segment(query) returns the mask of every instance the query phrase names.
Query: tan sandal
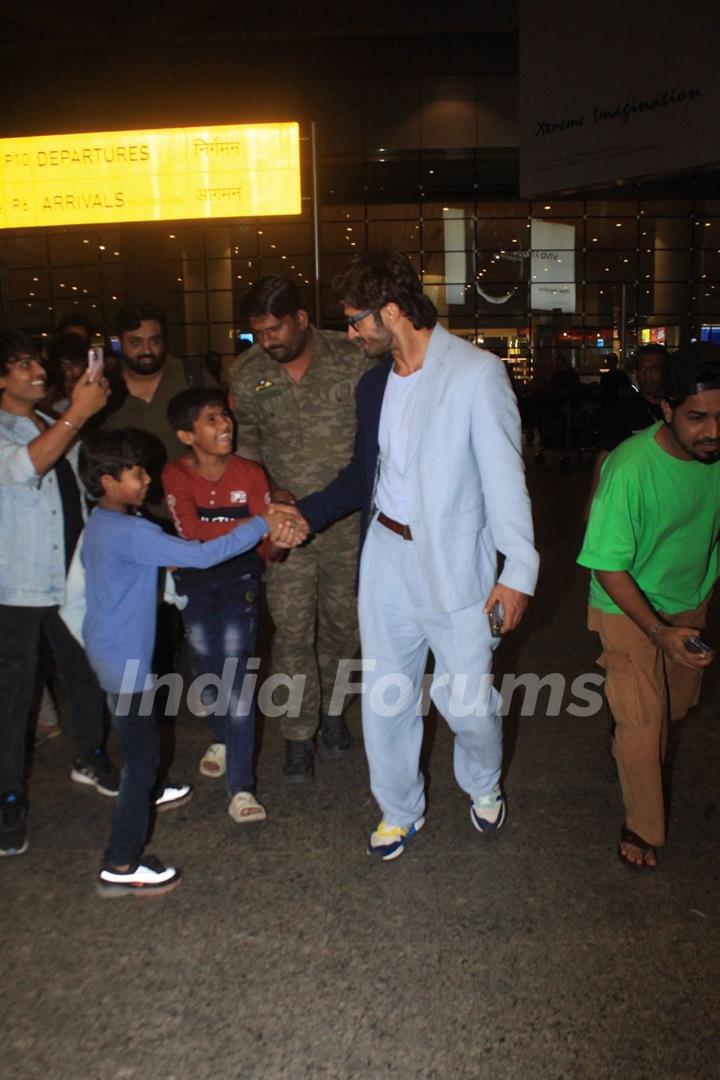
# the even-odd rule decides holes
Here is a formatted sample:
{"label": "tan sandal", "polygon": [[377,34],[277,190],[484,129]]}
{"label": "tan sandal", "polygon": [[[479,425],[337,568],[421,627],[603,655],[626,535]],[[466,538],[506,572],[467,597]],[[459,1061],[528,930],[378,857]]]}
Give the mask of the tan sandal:
{"label": "tan sandal", "polygon": [[231,818],[238,824],[249,824],[264,821],[268,817],[265,809],[250,792],[242,791],[233,795],[228,808],[228,812]]}
{"label": "tan sandal", "polygon": [[222,777],[226,771],[226,749],[225,744],[214,742],[206,750],[199,764],[199,772],[203,775],[214,778]]}

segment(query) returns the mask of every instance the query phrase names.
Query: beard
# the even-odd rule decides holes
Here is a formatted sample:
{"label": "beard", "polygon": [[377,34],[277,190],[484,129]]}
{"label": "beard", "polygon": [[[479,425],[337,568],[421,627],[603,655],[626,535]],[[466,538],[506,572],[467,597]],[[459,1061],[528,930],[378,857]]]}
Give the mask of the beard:
{"label": "beard", "polygon": [[359,336],[355,338],[355,343],[359,345],[363,350],[368,358],[377,359],[382,357],[391,351],[394,339],[392,333],[385,331],[368,337]]}
{"label": "beard", "polygon": [[716,444],[703,446],[697,444],[689,450],[694,459],[704,464],[711,465],[720,461],[720,447]]}
{"label": "beard", "polygon": [[687,442],[680,435],[675,424],[671,422],[670,427],[674,438],[677,444],[693,459],[703,464],[712,465],[720,460],[720,441],[716,440],[698,440],[694,442]]}
{"label": "beard", "polygon": [[304,352],[307,342],[307,335],[302,333],[296,341],[285,345],[275,345],[268,347],[264,350],[272,359],[281,364],[287,364],[297,359]]}
{"label": "beard", "polygon": [[380,315],[375,314],[373,328],[364,334],[357,332],[353,340],[365,353],[368,358],[378,359],[391,352],[394,344],[394,336],[392,332],[384,323]]}
{"label": "beard", "polygon": [[158,356],[151,354],[143,354],[133,358],[123,357],[123,364],[135,373],[141,375],[151,375],[157,373],[162,367],[165,361],[166,355],[164,352]]}

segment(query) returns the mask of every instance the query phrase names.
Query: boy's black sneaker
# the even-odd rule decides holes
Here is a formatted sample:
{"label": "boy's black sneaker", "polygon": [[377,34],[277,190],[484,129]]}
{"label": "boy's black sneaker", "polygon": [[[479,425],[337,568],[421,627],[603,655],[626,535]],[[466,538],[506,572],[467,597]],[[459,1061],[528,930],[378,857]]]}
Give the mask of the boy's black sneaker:
{"label": "boy's black sneaker", "polygon": [[95,752],[84,758],[76,759],[71,774],[71,779],[76,782],[88,785],[94,786],[99,793],[112,798],[116,797],[119,791],[120,779],[119,771],[113,764],[106,753],[102,748],[98,748]]}
{"label": "boy's black sneaker", "polygon": [[17,791],[6,791],[0,797],[0,856],[5,857],[23,854],[28,848],[26,820],[27,813],[25,799],[22,793]]}
{"label": "boy's black sneaker", "polygon": [[129,895],[140,897],[164,895],[172,891],[180,884],[182,876],[180,868],[167,867],[158,859],[151,855],[145,855],[127,870],[122,872],[105,862],[101,868],[96,885],[96,893],[103,898],[112,898]]}
{"label": "boy's black sneaker", "polygon": [[314,777],[314,748],[311,740],[298,740],[286,739],[286,757],[283,769],[283,782],[287,784],[301,784],[313,782]]}

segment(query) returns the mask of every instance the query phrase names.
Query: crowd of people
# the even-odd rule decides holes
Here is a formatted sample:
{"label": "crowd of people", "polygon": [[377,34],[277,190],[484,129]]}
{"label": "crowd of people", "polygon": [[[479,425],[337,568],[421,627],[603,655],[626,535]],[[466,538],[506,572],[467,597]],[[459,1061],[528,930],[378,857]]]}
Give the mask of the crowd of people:
{"label": "crowd of people", "polygon": [[[502,781],[502,703],[491,676],[494,649],[522,620],[540,569],[523,466],[520,416],[503,361],[446,330],[406,256],[384,250],[357,257],[335,283],[348,334],[314,328],[294,283],[280,276],[263,277],[242,300],[255,345],[236,360],[226,394],[204,365],[169,354],[164,312],[147,303],[127,305],[119,314],[120,356],[108,355],[103,372],[87,366],[95,328],[83,317],[61,327],[45,353],[22,331],[0,332],[0,856],[27,852],[27,734],[38,688],[40,638],[46,639],[69,695],[75,747],[71,778],[115,800],[111,832],[95,885],[100,896],[159,895],[178,887],[181,871],[144,852],[152,812],[186,805],[194,791],[159,773],[157,725],[146,690],[176,663],[178,608],[192,674],[206,680],[197,711],[207,717],[212,739],[199,764],[199,772],[225,781],[230,819],[244,827],[268,817],[256,790],[254,680],[262,578],[273,626],[271,666],[288,695],[281,725],[285,742],[284,781],[312,785],[316,754],[334,762],[354,752],[336,685],[341,665],[361,651],[363,736],[371,787],[382,817],[368,839],[368,853],[386,862],[398,858],[425,822],[425,783],[420,767],[423,679],[430,650],[434,656],[431,698],[454,734],[454,770],[474,828],[485,835],[499,831],[508,815]],[[630,869],[654,870],[666,833],[661,770],[669,720],[682,716],[698,699],[701,675],[713,655],[702,640],[708,602],[720,569],[720,349],[694,344],[678,353],[641,349],[636,360],[637,391],[628,383],[607,406],[580,563],[592,570],[588,627],[599,634],[625,812],[617,855]],[[107,712],[122,748],[121,771],[105,752]],[[293,678],[303,679],[302,700],[289,706]],[[171,606],[157,603],[159,571]]]}

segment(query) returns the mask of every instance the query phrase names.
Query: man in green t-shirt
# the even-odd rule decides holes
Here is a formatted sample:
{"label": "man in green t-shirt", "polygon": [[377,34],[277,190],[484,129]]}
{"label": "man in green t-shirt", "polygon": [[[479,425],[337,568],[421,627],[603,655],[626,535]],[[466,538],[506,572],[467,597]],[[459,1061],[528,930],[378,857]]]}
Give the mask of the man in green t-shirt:
{"label": "man in green t-shirt", "polygon": [[606,670],[605,692],[615,721],[613,748],[623,795],[625,819],[617,855],[633,869],[655,869],[657,848],[666,841],[662,772],[668,720],[680,719],[698,701],[702,672],[713,657],[688,648],[688,638],[701,636],[709,598],[720,571],[720,347],[697,343],[664,359],[662,421],[624,441],[607,459],[593,503],[579,563],[593,570],[590,591],[589,628],[599,633],[603,649],[599,662]]}

